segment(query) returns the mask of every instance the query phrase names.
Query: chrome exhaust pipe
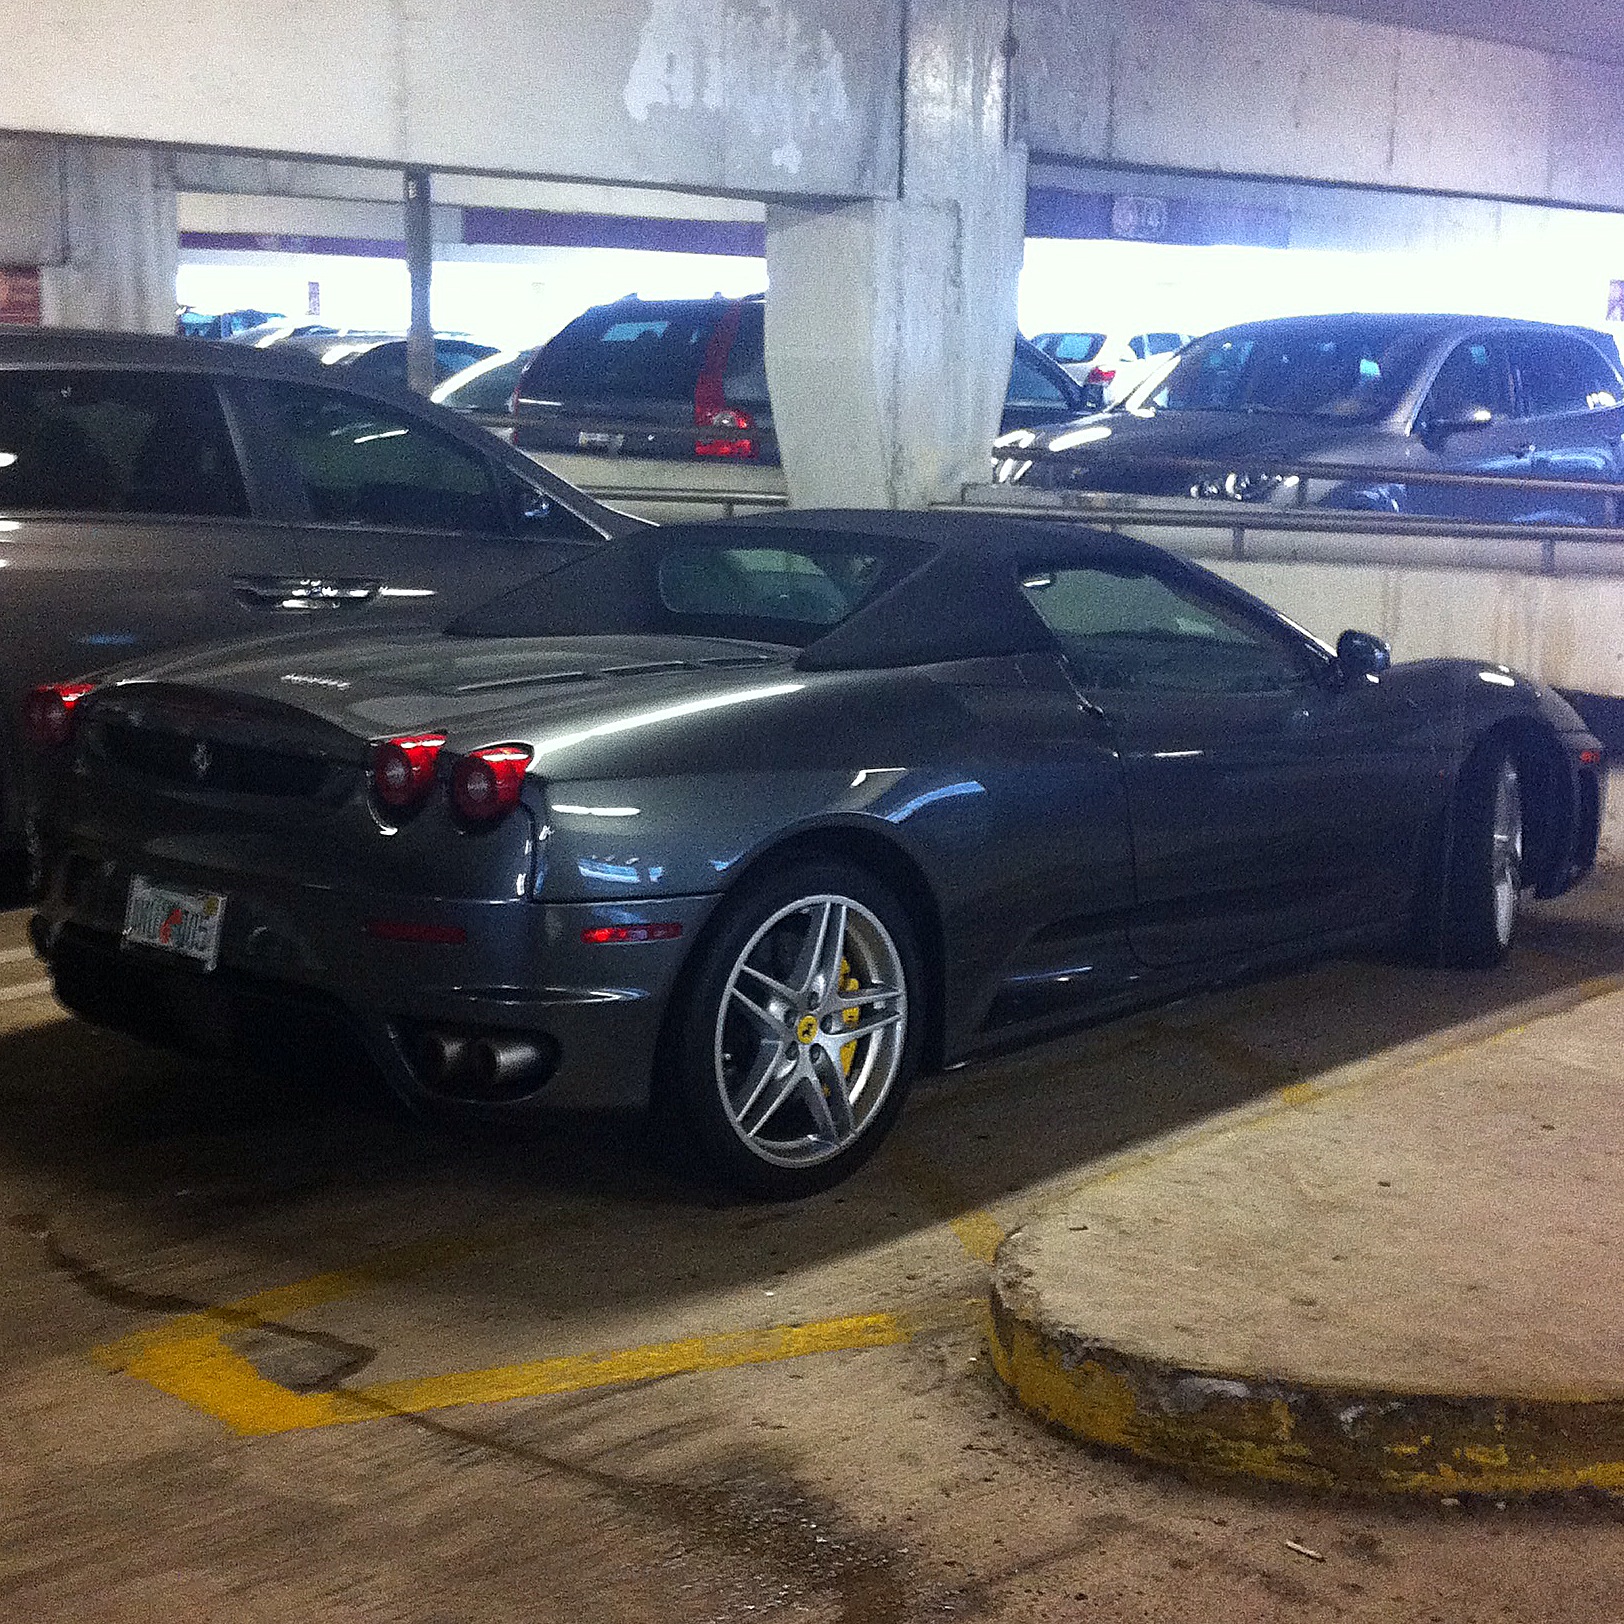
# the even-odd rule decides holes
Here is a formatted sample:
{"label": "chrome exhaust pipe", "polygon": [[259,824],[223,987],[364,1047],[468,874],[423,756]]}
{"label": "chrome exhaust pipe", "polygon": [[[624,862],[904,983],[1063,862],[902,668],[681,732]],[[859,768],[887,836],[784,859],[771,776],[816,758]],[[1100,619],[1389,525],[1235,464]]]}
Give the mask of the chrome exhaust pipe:
{"label": "chrome exhaust pipe", "polygon": [[543,1056],[538,1044],[522,1039],[509,1037],[483,1037],[469,1043],[459,1079],[464,1087],[481,1096],[502,1094],[512,1091],[540,1069]]}
{"label": "chrome exhaust pipe", "polygon": [[425,1082],[432,1087],[439,1088],[463,1069],[470,1041],[460,1035],[439,1031],[431,1031],[423,1035],[419,1049],[421,1066]]}
{"label": "chrome exhaust pipe", "polygon": [[475,1101],[522,1097],[543,1085],[549,1079],[558,1057],[557,1045],[545,1037],[530,1038],[509,1034],[473,1034],[463,1031],[432,1028],[422,1031],[415,1042],[415,1065],[421,1085],[434,1093]]}

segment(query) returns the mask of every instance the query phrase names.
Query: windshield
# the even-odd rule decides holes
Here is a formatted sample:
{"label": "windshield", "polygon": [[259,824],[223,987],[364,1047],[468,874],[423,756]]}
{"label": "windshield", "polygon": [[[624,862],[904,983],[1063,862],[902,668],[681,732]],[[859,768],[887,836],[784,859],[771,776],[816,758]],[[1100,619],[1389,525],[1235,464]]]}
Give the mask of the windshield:
{"label": "windshield", "polygon": [[580,562],[537,579],[462,618],[449,629],[451,635],[497,637],[620,635],[688,635],[771,643],[800,649],[819,639],[921,563],[933,550],[922,544],[777,527],[710,529],[678,526],[594,551]]}
{"label": "windshield", "polygon": [[1215,333],[1191,344],[1157,387],[1137,397],[1133,405],[1161,410],[1284,414],[1369,422],[1389,413],[1396,405],[1426,347],[1423,337],[1393,323],[1372,321],[1368,326],[1304,324]]}

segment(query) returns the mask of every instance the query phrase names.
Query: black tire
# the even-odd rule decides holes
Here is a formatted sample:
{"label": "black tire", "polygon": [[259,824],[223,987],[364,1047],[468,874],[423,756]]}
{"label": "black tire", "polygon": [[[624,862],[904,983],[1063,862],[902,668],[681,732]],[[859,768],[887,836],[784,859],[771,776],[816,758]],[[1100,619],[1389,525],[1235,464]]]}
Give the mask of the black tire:
{"label": "black tire", "polygon": [[[917,1070],[924,1036],[924,984],[917,939],[907,911],[885,885],[859,866],[837,859],[816,859],[765,874],[724,903],[676,991],[656,1070],[652,1118],[660,1150],[674,1157],[683,1173],[757,1199],[785,1200],[810,1195],[844,1180],[871,1155],[896,1121]],[[841,932],[834,986],[813,967],[803,986],[794,972],[812,951],[820,917],[826,944],[837,925]],[[755,1117],[776,1098],[782,1102],[749,1132]]]}
{"label": "black tire", "polygon": [[[1431,873],[1418,898],[1415,938],[1426,961],[1455,968],[1488,969],[1504,963],[1514,940],[1523,884],[1521,777],[1516,752],[1502,740],[1489,739],[1475,749],[1462,768]],[[1505,828],[1508,795],[1514,836]]]}

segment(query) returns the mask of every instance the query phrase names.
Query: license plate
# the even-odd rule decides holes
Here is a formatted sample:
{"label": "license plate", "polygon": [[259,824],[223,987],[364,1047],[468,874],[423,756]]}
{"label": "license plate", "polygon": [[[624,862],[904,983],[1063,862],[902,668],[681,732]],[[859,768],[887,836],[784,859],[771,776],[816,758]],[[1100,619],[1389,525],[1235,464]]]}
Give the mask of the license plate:
{"label": "license plate", "polygon": [[216,968],[226,898],[222,896],[159,885],[137,875],[131,881],[122,936],[124,944],[159,950],[199,962],[206,971]]}

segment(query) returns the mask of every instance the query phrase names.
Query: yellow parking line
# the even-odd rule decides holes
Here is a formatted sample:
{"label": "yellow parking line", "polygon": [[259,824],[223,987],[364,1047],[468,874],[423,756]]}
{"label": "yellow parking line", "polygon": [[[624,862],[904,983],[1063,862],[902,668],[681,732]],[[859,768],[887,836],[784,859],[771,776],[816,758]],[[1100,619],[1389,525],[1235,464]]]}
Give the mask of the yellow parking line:
{"label": "yellow parking line", "polygon": [[247,1304],[280,1298],[284,1306],[333,1300],[324,1285],[309,1281],[214,1313],[190,1315],[96,1353],[102,1365],[133,1376],[213,1417],[242,1436],[259,1436],[442,1409],[622,1385],[665,1376],[721,1370],[824,1353],[899,1345],[930,1328],[970,1319],[983,1308],[979,1298],[890,1312],[698,1336],[610,1352],[568,1356],[360,1387],[299,1394],[268,1379],[224,1341],[233,1316],[250,1325],[265,1322],[247,1312]]}
{"label": "yellow parking line", "polygon": [[494,1402],[619,1385],[674,1375],[716,1371],[819,1354],[894,1346],[908,1342],[923,1329],[970,1318],[981,1302],[978,1298],[943,1307],[876,1313],[691,1337],[602,1354],[567,1356],[375,1386],[333,1394],[336,1421],[361,1420],[383,1414],[410,1414],[459,1405]]}

